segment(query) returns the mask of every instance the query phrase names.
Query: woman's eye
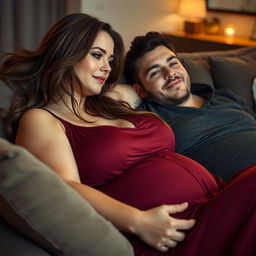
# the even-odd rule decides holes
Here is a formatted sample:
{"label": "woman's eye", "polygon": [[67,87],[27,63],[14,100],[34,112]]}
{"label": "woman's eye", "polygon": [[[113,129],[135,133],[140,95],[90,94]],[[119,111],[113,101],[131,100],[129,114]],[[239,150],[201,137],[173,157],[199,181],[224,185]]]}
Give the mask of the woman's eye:
{"label": "woman's eye", "polygon": [[100,60],[102,56],[102,54],[96,53],[91,53],[92,56],[97,59]]}

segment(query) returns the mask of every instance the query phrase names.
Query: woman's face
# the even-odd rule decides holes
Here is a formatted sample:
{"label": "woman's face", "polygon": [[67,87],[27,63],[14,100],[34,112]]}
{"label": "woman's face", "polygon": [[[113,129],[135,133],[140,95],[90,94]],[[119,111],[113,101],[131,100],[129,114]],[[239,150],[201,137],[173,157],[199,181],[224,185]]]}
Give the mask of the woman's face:
{"label": "woman's face", "polygon": [[[103,86],[108,77],[111,70],[110,62],[113,61],[114,43],[111,37],[108,33],[104,31],[100,31],[97,36],[89,52],[81,61],[77,63],[74,67],[76,74],[82,83],[83,85],[83,90],[84,96],[88,96],[95,95],[100,93]],[[82,93],[76,92],[80,94]]]}

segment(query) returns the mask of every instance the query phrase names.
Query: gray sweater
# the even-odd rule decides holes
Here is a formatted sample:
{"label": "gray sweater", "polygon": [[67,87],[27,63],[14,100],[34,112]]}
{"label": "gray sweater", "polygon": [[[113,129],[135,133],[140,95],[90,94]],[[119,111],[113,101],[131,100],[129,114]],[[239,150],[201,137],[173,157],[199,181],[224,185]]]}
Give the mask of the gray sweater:
{"label": "gray sweater", "polygon": [[207,101],[201,108],[185,107],[170,105],[165,105],[153,99],[146,99],[138,106],[137,110],[145,110],[157,113],[171,126],[176,138],[176,152],[187,156],[199,162],[207,168],[212,174],[220,176],[226,181],[232,177],[236,173],[252,164],[256,164],[256,113],[249,110],[243,102],[239,98],[229,91],[219,90],[213,90],[209,85],[201,84],[192,84],[192,93],[204,97]]}

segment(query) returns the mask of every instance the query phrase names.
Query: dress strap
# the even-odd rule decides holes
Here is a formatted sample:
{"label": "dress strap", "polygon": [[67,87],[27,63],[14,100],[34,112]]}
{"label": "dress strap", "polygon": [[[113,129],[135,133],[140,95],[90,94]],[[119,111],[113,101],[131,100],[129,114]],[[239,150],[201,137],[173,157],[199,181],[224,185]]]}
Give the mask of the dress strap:
{"label": "dress strap", "polygon": [[64,120],[55,114],[51,111],[45,108],[40,108],[46,111],[59,120],[63,122],[64,121],[66,120]]}

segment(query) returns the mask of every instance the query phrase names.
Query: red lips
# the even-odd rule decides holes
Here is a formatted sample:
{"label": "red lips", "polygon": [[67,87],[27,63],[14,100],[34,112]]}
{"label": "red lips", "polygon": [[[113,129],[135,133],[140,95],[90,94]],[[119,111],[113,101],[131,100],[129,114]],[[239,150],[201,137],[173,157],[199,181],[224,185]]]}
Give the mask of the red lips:
{"label": "red lips", "polygon": [[103,84],[105,81],[105,77],[94,76],[94,77],[99,83]]}

